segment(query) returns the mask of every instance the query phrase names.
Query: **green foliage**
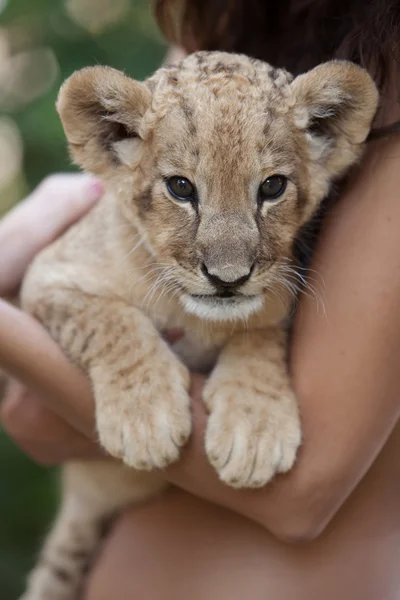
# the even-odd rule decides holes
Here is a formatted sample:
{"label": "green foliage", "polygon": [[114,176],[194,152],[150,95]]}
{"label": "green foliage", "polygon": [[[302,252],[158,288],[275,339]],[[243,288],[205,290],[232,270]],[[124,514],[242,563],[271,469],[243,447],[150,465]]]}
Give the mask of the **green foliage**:
{"label": "green foliage", "polygon": [[56,474],[54,470],[41,468],[35,465],[31,461],[15,448],[13,444],[5,435],[0,433],[0,472],[1,476],[0,493],[0,584],[1,598],[5,600],[16,600],[23,587],[25,575],[32,566],[42,539],[48,527],[55,510],[57,493]]}
{"label": "green foliage", "polygon": [[[63,132],[54,108],[56,96],[61,83],[74,70],[90,64],[107,64],[124,70],[136,78],[143,78],[154,70],[161,61],[165,47],[151,18],[149,0],[132,0],[120,21],[108,24],[103,30],[92,33],[72,20],[66,10],[67,0],[9,0],[1,10],[4,0],[0,4],[0,32],[6,32],[11,56],[24,52],[33,52],[39,47],[50,49],[56,68],[56,74],[48,88],[32,101],[20,102],[1,109],[18,127],[23,141],[23,165],[11,187],[0,189],[0,213],[23,193],[30,190],[47,175],[53,172],[72,169],[68,158]],[[0,432],[0,600],[16,600],[23,587],[25,574],[32,565],[41,539],[45,533],[56,508],[57,489],[55,470],[39,468],[23,455],[4,434]],[[96,0],[81,0],[82,4],[96,6]],[[0,75],[3,58],[0,52]]]}

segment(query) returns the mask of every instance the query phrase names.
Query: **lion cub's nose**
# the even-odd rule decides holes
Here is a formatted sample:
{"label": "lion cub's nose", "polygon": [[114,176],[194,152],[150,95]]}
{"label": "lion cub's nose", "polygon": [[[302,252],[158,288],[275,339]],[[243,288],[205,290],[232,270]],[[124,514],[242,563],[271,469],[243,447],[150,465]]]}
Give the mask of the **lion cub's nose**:
{"label": "lion cub's nose", "polygon": [[210,282],[218,288],[236,288],[244,284],[250,277],[253,271],[254,265],[251,266],[250,269],[244,268],[240,269],[226,268],[215,269],[209,270],[204,262],[201,267],[203,274],[207,277]]}

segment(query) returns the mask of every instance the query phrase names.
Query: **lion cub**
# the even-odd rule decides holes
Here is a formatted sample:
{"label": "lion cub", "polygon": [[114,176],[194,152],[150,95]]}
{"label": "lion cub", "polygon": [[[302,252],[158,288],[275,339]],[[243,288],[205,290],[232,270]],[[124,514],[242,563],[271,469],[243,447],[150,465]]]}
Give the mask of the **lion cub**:
{"label": "lion cub", "polygon": [[[330,62],[296,78],[265,63],[241,55],[198,52],[175,66],[161,69],[143,83],[107,67],[86,68],[72,75],[61,88],[57,106],[75,162],[104,180],[107,192],[99,204],[81,221],[37,257],[28,274],[22,290],[23,307],[41,321],[72,361],[90,376],[95,397],[97,430],[101,445],[121,462],[78,463],[65,468],[63,505],[56,524],[44,548],[40,563],[30,578],[24,600],[73,600],[81,589],[83,568],[98,543],[103,520],[127,503],[145,500],[165,488],[161,469],[177,459],[191,432],[189,368],[211,373],[203,394],[209,417],[205,443],[208,458],[223,482],[238,488],[263,486],[277,473],[287,472],[293,465],[301,438],[299,413],[287,372],[285,319],[291,310],[290,284],[285,278],[292,261],[292,246],[301,226],[308,221],[329,191],[331,183],[359,158],[377,106],[378,94],[369,74],[349,62]],[[168,328],[182,328],[184,335],[172,348],[165,343],[159,333]]]}

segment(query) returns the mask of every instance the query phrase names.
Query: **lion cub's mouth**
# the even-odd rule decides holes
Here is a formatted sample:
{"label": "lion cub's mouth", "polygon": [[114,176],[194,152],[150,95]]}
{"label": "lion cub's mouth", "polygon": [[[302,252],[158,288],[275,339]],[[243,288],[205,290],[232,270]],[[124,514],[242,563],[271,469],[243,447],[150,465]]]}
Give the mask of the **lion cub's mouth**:
{"label": "lion cub's mouth", "polygon": [[224,291],[222,292],[216,292],[218,293],[214,294],[214,297],[225,299],[226,298],[231,298],[239,295],[241,295],[230,291]]}
{"label": "lion cub's mouth", "polygon": [[244,295],[236,292],[228,291],[220,291],[222,292],[217,292],[213,294],[192,294],[190,295],[194,298],[206,299],[218,299],[239,298],[244,296]]}

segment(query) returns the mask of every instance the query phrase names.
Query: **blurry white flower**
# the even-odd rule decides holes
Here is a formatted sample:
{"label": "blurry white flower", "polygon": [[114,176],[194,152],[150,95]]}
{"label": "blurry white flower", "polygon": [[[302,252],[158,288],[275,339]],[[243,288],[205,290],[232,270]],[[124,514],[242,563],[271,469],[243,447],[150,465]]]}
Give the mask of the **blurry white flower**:
{"label": "blurry white flower", "polygon": [[5,37],[0,36],[0,108],[10,110],[17,109],[45,93],[51,86],[57,77],[59,69],[56,57],[52,49],[45,47],[30,50],[7,55],[6,48],[4,44]]}
{"label": "blurry white flower", "polygon": [[130,4],[129,0],[66,0],[66,9],[71,19],[94,35],[98,35],[111,26],[121,21],[128,13],[130,9]]}

